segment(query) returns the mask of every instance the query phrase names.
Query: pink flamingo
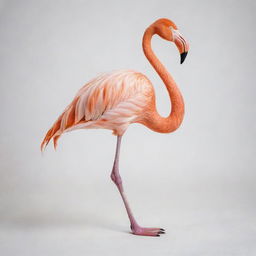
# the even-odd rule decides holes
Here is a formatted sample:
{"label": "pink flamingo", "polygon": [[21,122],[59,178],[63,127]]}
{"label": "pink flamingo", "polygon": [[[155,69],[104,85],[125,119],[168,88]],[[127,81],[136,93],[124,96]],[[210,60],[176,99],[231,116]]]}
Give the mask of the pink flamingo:
{"label": "pink flamingo", "polygon": [[182,122],[184,114],[184,104],[182,96],[174,80],[164,66],[158,59],[152,50],[151,45],[152,36],[156,34],[167,41],[174,42],[180,53],[181,59],[181,63],[184,61],[188,51],[189,45],[179,32],[177,26],[171,21],[167,19],[159,19],[147,28],[143,37],[143,47],[144,53],[148,60],[161,78],[165,85],[169,95],[171,103],[171,111],[168,117],[165,118],[159,115],[156,109],[156,103],[154,89],[151,82],[146,76],[138,72],[130,70],[124,70],[103,74],[95,78],[83,86],[79,91],[71,103],[67,107],[47,133],[41,145],[41,150],[43,150],[52,138],[56,149],[58,138],[65,132],[77,129],[102,128],[112,130],[113,134],[117,136],[117,141],[115,157],[112,171],[111,178],[116,185],[121,195],[130,221],[132,233],[136,235],[153,236],[159,236],[166,231],[160,228],[149,228],[141,227],[136,221],[133,215],[124,192],[122,181],[119,171],[119,159],[121,139],[126,130],[131,123],[139,123],[144,125],[155,132],[166,133],[170,133],[176,130]]}

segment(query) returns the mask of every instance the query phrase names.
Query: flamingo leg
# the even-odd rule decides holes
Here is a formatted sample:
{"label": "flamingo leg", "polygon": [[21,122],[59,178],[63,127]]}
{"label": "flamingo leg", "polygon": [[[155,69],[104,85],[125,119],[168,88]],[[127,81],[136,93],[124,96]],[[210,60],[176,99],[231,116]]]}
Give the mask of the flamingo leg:
{"label": "flamingo leg", "polygon": [[124,192],[122,181],[119,171],[119,162],[120,148],[122,136],[117,136],[117,141],[115,157],[114,163],[112,171],[111,176],[112,181],[115,183],[119,191],[125,206],[130,222],[131,229],[133,234],[137,235],[148,236],[161,236],[159,235],[165,233],[165,230],[160,228],[146,228],[139,226],[135,219],[130,207],[126,196]]}

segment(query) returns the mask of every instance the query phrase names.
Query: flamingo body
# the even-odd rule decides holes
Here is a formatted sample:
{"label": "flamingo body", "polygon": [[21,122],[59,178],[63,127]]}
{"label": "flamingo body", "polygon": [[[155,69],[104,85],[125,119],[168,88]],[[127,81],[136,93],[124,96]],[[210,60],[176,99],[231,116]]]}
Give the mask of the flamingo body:
{"label": "flamingo body", "polygon": [[114,135],[122,135],[131,123],[137,122],[143,119],[143,116],[149,107],[154,103],[155,95],[153,86],[146,76],[138,72],[130,70],[121,70],[103,74],[102,74],[90,81],[81,88],[73,100],[67,107],[54,124],[52,128],[48,132],[41,146],[42,150],[46,146],[51,139],[53,139],[55,147],[57,146],[57,140],[63,133],[77,129],[103,128],[113,130]]}
{"label": "flamingo body", "polygon": [[41,145],[42,151],[52,138],[56,149],[58,139],[63,133],[77,129],[101,128],[112,130],[114,135],[117,135],[117,142],[115,158],[113,168],[111,174],[111,179],[116,185],[121,195],[130,221],[132,233],[136,235],[153,236],[159,236],[164,233],[164,230],[159,228],[145,228],[140,226],[135,220],[123,189],[122,180],[119,171],[119,160],[120,148],[122,136],[131,123],[141,123],[153,131],[163,133],[169,133],[178,129],[183,120],[184,112],[184,102],[180,91],[174,80],[168,71],[155,55],[151,47],[151,39],[156,34],[167,41],[174,42],[180,52],[181,60],[181,64],[185,60],[189,46],[187,42],[179,32],[177,26],[171,21],[167,19],[159,19],[146,29],[143,38],[143,50],[145,55],[162,80],[168,92],[171,103],[171,110],[168,117],[163,117],[159,115],[156,109],[154,88],[148,78],[144,75],[138,72],[130,70],[113,71],[113,72],[100,75],[83,86],[78,92],[73,100],[59,117],[52,127],[47,133]]}

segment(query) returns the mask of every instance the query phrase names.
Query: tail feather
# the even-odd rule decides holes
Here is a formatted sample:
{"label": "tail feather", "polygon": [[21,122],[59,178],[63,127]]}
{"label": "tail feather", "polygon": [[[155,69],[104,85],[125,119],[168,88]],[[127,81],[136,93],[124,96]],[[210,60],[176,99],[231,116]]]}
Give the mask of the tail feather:
{"label": "tail feather", "polygon": [[56,151],[57,146],[57,142],[60,136],[61,135],[57,135],[53,137],[54,148]]}
{"label": "tail feather", "polygon": [[[50,141],[52,138],[53,140],[55,150],[57,147],[57,142],[62,133],[67,129],[75,125],[76,124],[75,119],[75,108],[73,102],[62,114],[57,120],[52,127],[47,133],[44,139],[41,144],[41,151],[43,151]],[[74,103],[78,100],[76,99],[75,98]],[[79,122],[83,121],[85,120],[79,120]]]}
{"label": "tail feather", "polygon": [[[44,139],[41,144],[41,151],[43,151],[46,147],[52,138],[53,138],[55,142],[56,139],[56,141],[54,144],[55,150],[57,145],[57,140],[60,136],[61,135],[56,135],[56,133],[60,128],[62,118],[62,114],[52,127],[47,133]],[[54,138],[58,137],[57,139]]]}

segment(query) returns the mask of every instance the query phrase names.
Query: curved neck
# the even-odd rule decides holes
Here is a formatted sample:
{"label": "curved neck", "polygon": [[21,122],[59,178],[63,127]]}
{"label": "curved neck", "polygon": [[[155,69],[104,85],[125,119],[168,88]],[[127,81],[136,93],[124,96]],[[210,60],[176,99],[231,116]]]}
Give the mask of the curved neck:
{"label": "curved neck", "polygon": [[169,116],[165,118],[159,115],[154,104],[154,108],[150,114],[147,118],[146,126],[157,132],[167,133],[172,132],[178,128],[182,122],[184,115],[184,104],[182,96],[174,80],[170,74],[164,66],[159,60],[154,53],[151,47],[151,41],[152,37],[155,33],[154,27],[149,27],[145,32],[143,38],[143,50],[145,55],[164,83],[168,92],[170,98],[171,104],[171,110]]}

